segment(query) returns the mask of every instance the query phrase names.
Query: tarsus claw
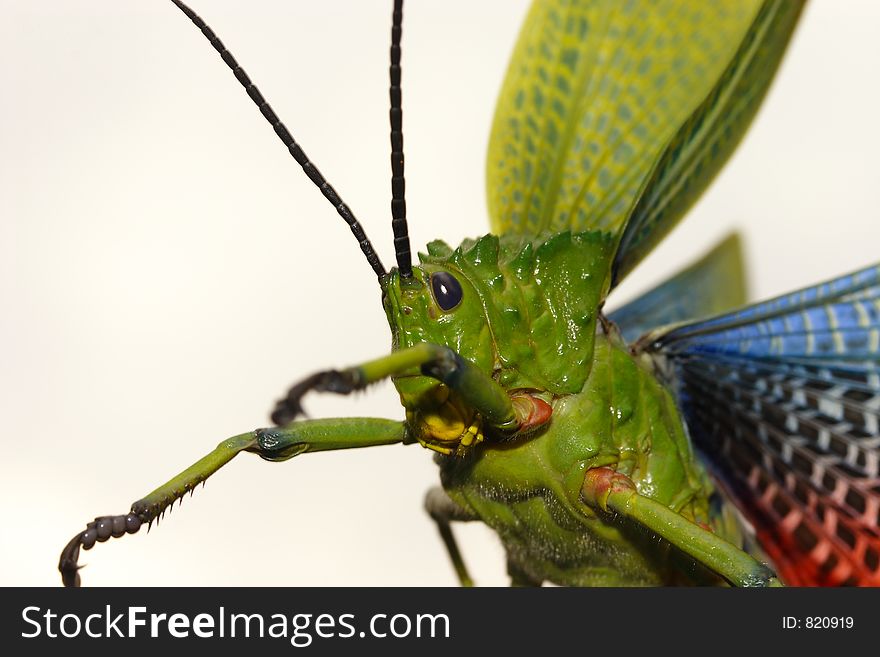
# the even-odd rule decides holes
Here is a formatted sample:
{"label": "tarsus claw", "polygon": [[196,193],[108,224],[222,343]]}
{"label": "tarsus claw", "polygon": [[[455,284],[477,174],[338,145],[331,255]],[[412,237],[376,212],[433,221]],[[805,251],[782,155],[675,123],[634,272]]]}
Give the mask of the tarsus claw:
{"label": "tarsus claw", "polygon": [[62,582],[65,587],[78,587],[82,584],[78,571],[80,567],[78,565],[78,560],[82,538],[86,532],[84,531],[77,535],[66,545],[61,554],[59,562],[59,570],[62,576]]}
{"label": "tarsus claw", "polygon": [[112,537],[117,538],[127,534],[137,533],[142,523],[140,518],[134,512],[126,515],[108,516],[99,517],[87,524],[86,529],[73,537],[64,548],[61,554],[58,566],[64,587],[79,587],[81,583],[78,561],[81,548],[87,550],[92,548],[96,542],[103,542]]}

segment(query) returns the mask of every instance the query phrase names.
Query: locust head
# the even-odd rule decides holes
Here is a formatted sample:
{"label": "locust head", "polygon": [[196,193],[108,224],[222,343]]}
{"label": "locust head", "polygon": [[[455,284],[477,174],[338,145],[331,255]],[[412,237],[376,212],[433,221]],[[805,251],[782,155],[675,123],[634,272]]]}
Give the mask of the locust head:
{"label": "locust head", "polygon": [[[527,405],[520,418],[527,427],[536,408],[544,409],[556,396],[580,392],[589,373],[599,303],[607,288],[607,264],[611,251],[610,240],[601,233],[561,234],[528,240],[514,236],[487,235],[452,248],[442,242],[432,242],[408,276],[395,269],[382,279],[384,306],[392,332],[392,345],[395,352],[424,343],[446,346],[506,391],[513,402]],[[465,405],[456,393],[417,367],[393,377],[412,430],[420,443],[446,453],[480,439],[483,427],[477,414]]]}
{"label": "locust head", "polygon": [[[489,324],[477,291],[464,273],[451,263],[424,262],[413,268],[411,277],[403,277],[396,268],[383,280],[383,303],[392,333],[393,350],[397,351],[423,343],[445,346],[488,374],[492,373],[496,363]],[[415,366],[392,378],[407,413],[408,424],[415,437],[424,445],[442,453],[450,453],[468,447],[482,438],[482,426],[477,414],[456,392],[436,378],[424,375],[419,367]]]}

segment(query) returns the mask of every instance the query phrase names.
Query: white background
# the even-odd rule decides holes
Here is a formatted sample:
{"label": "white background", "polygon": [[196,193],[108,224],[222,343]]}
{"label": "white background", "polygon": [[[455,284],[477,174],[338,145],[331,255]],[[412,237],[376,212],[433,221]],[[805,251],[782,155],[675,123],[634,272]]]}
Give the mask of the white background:
{"label": "white background", "polygon": [[[170,2],[0,0],[0,354],[0,518],[0,584],[56,585],[58,552],[93,516],[119,512],[229,436],[264,424],[271,405],[291,382],[317,369],[352,364],[388,352],[389,336],[375,281],[348,230],[294,163],[208,43]],[[776,83],[741,149],[686,221],[620,289],[617,302],[645,288],[737,227],[744,233],[754,298],[777,294],[880,260],[880,126],[876,65],[880,60],[880,2],[822,0],[809,6]],[[454,577],[434,528],[421,511],[422,493],[437,480],[430,453],[414,446],[310,455],[279,465],[242,454],[151,532],[109,542],[84,555],[86,585],[454,584]],[[387,266],[391,266],[387,102],[390,2],[241,2],[200,0],[196,8],[235,54],[300,143],[359,216]],[[404,26],[404,113],[408,208],[414,249],[437,237],[453,242],[488,231],[483,188],[486,143],[496,95],[526,2],[408,2]],[[369,415],[403,417],[395,393],[386,385],[354,400],[311,396],[306,401],[312,416]],[[458,527],[467,560],[479,584],[506,584],[502,550],[487,529]]]}

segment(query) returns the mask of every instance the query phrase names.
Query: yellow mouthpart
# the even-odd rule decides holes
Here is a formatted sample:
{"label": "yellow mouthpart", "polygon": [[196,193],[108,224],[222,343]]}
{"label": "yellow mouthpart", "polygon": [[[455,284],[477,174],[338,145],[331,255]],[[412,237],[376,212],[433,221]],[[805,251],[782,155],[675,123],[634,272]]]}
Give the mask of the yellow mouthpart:
{"label": "yellow mouthpart", "polygon": [[449,455],[455,453],[461,456],[476,444],[483,440],[482,422],[478,414],[464,403],[459,396],[452,392],[446,385],[424,377],[431,385],[414,385],[416,381],[408,382],[412,385],[398,385],[402,404],[407,410],[406,416],[409,427],[416,439],[424,446],[437,452]]}

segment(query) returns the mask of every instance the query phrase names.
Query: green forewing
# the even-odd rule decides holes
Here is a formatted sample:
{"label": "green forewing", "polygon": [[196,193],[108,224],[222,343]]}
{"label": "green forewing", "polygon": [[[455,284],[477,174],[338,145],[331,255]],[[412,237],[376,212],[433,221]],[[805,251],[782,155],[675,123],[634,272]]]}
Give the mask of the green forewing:
{"label": "green forewing", "polygon": [[[635,246],[641,251],[652,244],[651,231],[665,232],[704,188],[729,153],[754,112],[782,52],[801,3],[783,2],[744,0],[725,2],[662,0],[653,3],[621,0],[536,0],[524,25],[501,91],[490,139],[487,167],[488,200],[493,231],[532,235],[547,231],[600,229],[620,236],[650,179],[659,185],[658,173],[662,173],[664,207],[670,208],[658,217],[652,212],[641,222]],[[683,189],[670,184],[680,168],[657,169],[661,157],[693,113],[703,108],[703,119],[696,118],[688,137],[688,163],[696,162],[704,144],[713,164],[704,164]],[[748,64],[734,66],[735,57],[749,54]],[[712,148],[713,137],[724,135],[723,146]],[[748,38],[755,43],[745,51],[741,47]],[[772,18],[782,14],[791,17],[787,22]],[[678,202],[675,194],[687,195],[687,202]],[[762,21],[778,21],[768,30]],[[703,101],[720,104],[710,109]]]}
{"label": "green forewing", "polygon": [[615,281],[623,278],[666,234],[697,199],[734,150],[756,112],[775,73],[803,6],[799,0],[778,0],[765,2],[734,56],[711,92],[678,131],[665,149],[653,170],[625,227],[615,262]]}

